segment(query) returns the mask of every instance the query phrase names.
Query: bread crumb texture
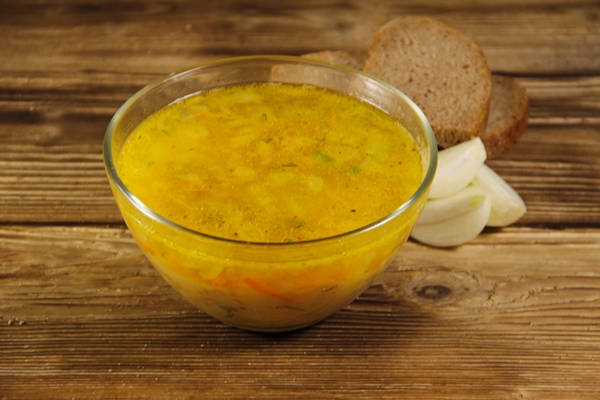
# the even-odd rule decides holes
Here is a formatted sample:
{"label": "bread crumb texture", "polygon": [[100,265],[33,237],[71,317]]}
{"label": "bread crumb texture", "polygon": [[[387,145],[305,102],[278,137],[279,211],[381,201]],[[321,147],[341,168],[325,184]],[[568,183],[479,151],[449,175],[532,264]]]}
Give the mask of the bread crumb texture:
{"label": "bread crumb texture", "polygon": [[414,101],[423,111],[430,122],[440,147],[445,148],[480,135],[486,129],[491,90],[491,75],[483,53],[477,46],[457,31],[441,23],[426,17],[404,16],[396,18],[380,28],[374,37],[364,71],[392,84]]}

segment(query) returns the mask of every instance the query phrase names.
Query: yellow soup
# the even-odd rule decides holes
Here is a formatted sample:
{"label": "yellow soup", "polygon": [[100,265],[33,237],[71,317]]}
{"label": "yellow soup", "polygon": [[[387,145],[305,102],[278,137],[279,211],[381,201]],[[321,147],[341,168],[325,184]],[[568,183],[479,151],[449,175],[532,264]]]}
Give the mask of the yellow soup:
{"label": "yellow soup", "polygon": [[[215,89],[180,100],[151,115],[130,134],[120,152],[117,168],[123,183],[136,197],[158,214],[188,229],[212,236],[246,242],[295,243],[333,236],[361,228],[390,214],[411,197],[422,182],[423,170],[421,156],[412,137],[398,121],[372,105],[349,96],[316,87],[287,84],[262,83]],[[287,330],[309,325],[330,314],[357,296],[388,263],[406,239],[416,217],[415,213],[383,232],[379,231],[345,246],[341,239],[336,245],[343,251],[317,253],[308,258],[292,254],[283,259],[269,258],[269,248],[259,249],[261,262],[245,259],[224,243],[216,256],[210,244],[194,243],[153,222],[136,215],[135,209],[120,203],[123,214],[132,232],[151,261],[170,283],[201,309],[230,324],[257,330]]]}

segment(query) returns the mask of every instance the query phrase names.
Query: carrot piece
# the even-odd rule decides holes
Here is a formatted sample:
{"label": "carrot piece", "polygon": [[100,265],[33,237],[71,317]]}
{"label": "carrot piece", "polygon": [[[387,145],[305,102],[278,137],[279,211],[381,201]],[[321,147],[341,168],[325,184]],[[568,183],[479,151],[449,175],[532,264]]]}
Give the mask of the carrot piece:
{"label": "carrot piece", "polygon": [[274,292],[260,283],[252,279],[253,278],[246,277],[245,279],[244,277],[244,282],[256,290],[262,293],[275,298],[286,301],[291,302],[293,299],[290,297]]}
{"label": "carrot piece", "polygon": [[221,275],[218,275],[218,276],[214,278],[210,281],[213,286],[218,287],[226,285],[228,281],[226,281],[228,280]]}

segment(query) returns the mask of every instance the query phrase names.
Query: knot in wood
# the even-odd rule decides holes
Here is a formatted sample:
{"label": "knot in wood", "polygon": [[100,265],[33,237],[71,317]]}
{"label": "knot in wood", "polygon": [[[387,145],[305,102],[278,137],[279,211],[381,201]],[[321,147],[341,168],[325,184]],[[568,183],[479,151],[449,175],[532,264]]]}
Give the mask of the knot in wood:
{"label": "knot in wood", "polygon": [[422,298],[433,300],[441,299],[447,296],[452,292],[450,288],[440,285],[427,285],[429,286],[424,286],[417,290],[417,295]]}

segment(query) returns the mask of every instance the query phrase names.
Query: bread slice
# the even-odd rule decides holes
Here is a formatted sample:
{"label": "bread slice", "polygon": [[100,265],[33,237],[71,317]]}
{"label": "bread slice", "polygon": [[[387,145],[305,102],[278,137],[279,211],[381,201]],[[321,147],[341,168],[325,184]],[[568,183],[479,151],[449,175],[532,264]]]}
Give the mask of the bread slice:
{"label": "bread slice", "polygon": [[325,61],[345,66],[359,70],[362,70],[369,54],[365,51],[352,51],[338,50],[336,51],[324,51],[305,54],[301,56],[301,57]]}
{"label": "bread slice", "polygon": [[[488,159],[496,158],[505,150],[516,143],[528,126],[528,99],[526,91],[517,81],[511,78],[492,74],[491,79],[491,93],[488,119],[486,129],[480,136],[486,148]],[[301,55],[305,57],[334,63],[361,70],[368,56],[368,52],[337,50],[339,51],[323,51]]]}
{"label": "bread slice", "polygon": [[488,159],[496,158],[506,149],[515,144],[524,132],[528,126],[529,106],[528,97],[525,89],[515,80],[511,78],[496,75],[492,75],[491,86],[491,97],[488,121],[487,127],[485,131],[480,137],[485,146]]}
{"label": "bread slice", "polygon": [[490,100],[491,84],[491,75],[483,52],[473,43],[457,31],[441,23],[426,17],[404,16],[392,20],[378,30],[371,45],[368,58],[365,64],[364,71],[389,83],[396,87],[410,98],[422,109],[433,128],[439,147],[446,148],[480,135],[486,128]]}

